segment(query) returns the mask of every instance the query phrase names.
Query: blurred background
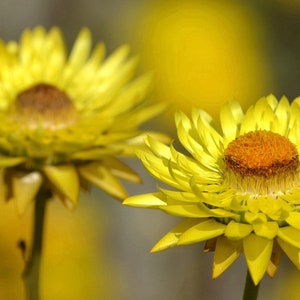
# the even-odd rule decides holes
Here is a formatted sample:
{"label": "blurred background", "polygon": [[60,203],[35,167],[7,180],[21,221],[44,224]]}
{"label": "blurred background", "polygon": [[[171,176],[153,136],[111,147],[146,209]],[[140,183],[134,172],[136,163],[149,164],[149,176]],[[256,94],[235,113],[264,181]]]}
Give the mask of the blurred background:
{"label": "blurred background", "polygon": [[[24,28],[42,25],[47,28],[61,26],[69,49],[79,30],[86,25],[91,29],[94,41],[105,41],[108,54],[122,44],[127,43],[131,45],[132,53],[140,56],[139,74],[151,70],[154,74],[154,86],[149,98],[170,103],[170,109],[162,116],[149,123],[145,127],[165,131],[175,138],[176,134],[173,119],[174,110],[183,110],[188,114],[192,107],[203,108],[216,118],[221,104],[232,99],[240,101],[245,109],[261,97],[272,93],[278,97],[285,95],[291,100],[300,94],[300,2],[296,0],[235,1],[231,0],[166,1],[150,0],[64,0],[29,0],[25,1],[1,0],[0,5],[0,37],[4,40],[18,40]],[[46,220],[45,247],[42,269],[42,300],[193,300],[200,299],[236,300],[241,299],[246,271],[244,258],[240,257],[236,263],[218,279],[211,280],[212,254],[203,254],[203,244],[175,248],[161,253],[151,254],[149,249],[180,220],[157,211],[129,208],[110,198],[95,188],[90,195],[83,194],[75,212],[70,213],[59,203],[51,202]],[[12,203],[0,203],[0,300],[23,300],[24,292],[20,275],[23,269],[23,261],[16,243],[21,239],[28,240],[30,236],[30,213],[19,220]],[[294,299],[300,292],[297,288],[300,274],[285,257],[275,278],[271,280],[266,275],[261,284],[260,299]],[[130,184],[125,185],[130,195],[154,191],[157,183],[148,175],[137,160],[126,160],[143,177],[144,183],[138,186]]]}

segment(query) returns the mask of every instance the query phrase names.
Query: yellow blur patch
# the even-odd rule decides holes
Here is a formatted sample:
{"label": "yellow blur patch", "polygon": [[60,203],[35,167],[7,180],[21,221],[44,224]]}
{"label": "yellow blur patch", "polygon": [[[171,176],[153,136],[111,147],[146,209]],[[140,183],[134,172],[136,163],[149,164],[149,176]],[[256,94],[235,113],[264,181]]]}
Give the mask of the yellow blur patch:
{"label": "yellow blur patch", "polygon": [[220,105],[229,100],[236,99],[242,102],[243,106],[269,92],[273,87],[271,70],[267,62],[267,51],[264,47],[265,40],[263,21],[252,7],[235,1],[195,1],[190,0],[186,1],[157,1],[147,6],[135,28],[137,46],[146,70],[154,69],[155,79],[155,96],[156,100],[169,101],[175,108],[189,112],[193,106],[200,107],[214,115],[219,111]]}

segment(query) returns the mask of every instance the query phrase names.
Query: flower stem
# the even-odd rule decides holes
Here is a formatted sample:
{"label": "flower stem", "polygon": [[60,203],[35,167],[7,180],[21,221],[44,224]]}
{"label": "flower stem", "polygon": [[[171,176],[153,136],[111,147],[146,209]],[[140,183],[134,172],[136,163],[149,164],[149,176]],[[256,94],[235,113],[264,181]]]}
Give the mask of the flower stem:
{"label": "flower stem", "polygon": [[47,199],[49,195],[46,191],[41,191],[37,196],[35,200],[34,218],[31,254],[26,262],[25,269],[22,275],[25,284],[27,296],[27,300],[39,300],[39,289],[40,267],[41,259],[42,255],[43,237],[44,223],[44,219]]}
{"label": "flower stem", "polygon": [[259,284],[257,285],[255,285],[250,274],[249,270],[247,270],[247,275],[244,289],[243,300],[256,300],[258,295],[259,288]]}

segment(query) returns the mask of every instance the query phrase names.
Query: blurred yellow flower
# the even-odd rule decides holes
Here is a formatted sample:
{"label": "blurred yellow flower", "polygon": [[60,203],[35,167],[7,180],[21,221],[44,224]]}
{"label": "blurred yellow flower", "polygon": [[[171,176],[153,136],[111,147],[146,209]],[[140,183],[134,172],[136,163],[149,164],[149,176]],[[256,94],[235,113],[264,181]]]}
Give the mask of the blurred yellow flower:
{"label": "blurred yellow flower", "polygon": [[[143,10],[136,16],[133,30],[135,34],[134,44],[143,58],[141,64],[145,70],[154,70],[155,76],[154,94],[156,99],[166,101],[172,104],[175,111],[179,109],[187,113],[195,106],[200,106],[214,116],[217,116],[220,106],[230,99],[238,99],[243,107],[247,107],[255,99],[272,91],[274,86],[274,76],[269,61],[268,46],[265,21],[253,4],[229,0],[197,0],[175,1],[148,1]],[[169,116],[174,112],[171,108]],[[131,19],[128,23],[133,24]]]}
{"label": "blurred yellow flower", "polygon": [[150,75],[144,75],[131,82],[137,61],[136,57],[128,58],[129,48],[124,45],[104,61],[104,44],[97,44],[93,51],[89,29],[83,29],[79,34],[69,55],[66,54],[64,42],[59,28],[52,28],[48,33],[42,26],[31,30],[25,30],[19,43],[14,41],[6,43],[0,41],[0,199],[15,199],[20,215],[34,199],[40,189],[46,189],[59,198],[69,207],[76,205],[80,187],[87,189],[91,183],[120,200],[127,195],[118,178],[136,182],[140,180],[136,173],[115,156],[131,156],[136,148],[142,144],[143,136],[147,133],[138,129],[139,125],[160,112],[164,105],[149,105],[143,100],[150,83]]}
{"label": "blurred yellow flower", "polygon": [[174,246],[206,241],[205,251],[214,251],[213,275],[214,279],[221,274],[244,252],[247,264],[254,283],[258,284],[266,271],[272,278],[277,270],[283,253],[287,255],[297,268],[300,268],[299,256],[300,252],[300,183],[299,162],[300,140],[299,136],[300,124],[300,98],[295,99],[291,105],[284,96],[279,102],[273,95],[261,99],[244,113],[239,103],[232,101],[222,107],[220,114],[220,125],[213,122],[212,118],[203,110],[193,110],[191,120],[184,113],[178,113],[175,117],[179,140],[190,155],[179,153],[172,144],[170,147],[150,137],[147,140],[148,150],[140,151],[139,156],[149,173],[174,189],[160,188],[158,192],[130,197],[123,202],[127,205],[160,209],[166,213],[187,218],[173,229],[154,246],[153,251],[160,251]]}

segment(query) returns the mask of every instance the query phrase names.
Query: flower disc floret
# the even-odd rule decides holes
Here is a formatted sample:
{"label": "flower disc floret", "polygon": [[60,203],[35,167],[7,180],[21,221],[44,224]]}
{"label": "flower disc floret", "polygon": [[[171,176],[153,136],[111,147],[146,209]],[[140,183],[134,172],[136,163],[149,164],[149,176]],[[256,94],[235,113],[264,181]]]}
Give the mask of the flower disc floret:
{"label": "flower disc floret", "polygon": [[123,203],[134,206],[159,209],[167,213],[185,218],[185,220],[173,229],[156,244],[151,251],[159,251],[178,245],[185,245],[205,241],[205,251],[214,251],[213,275],[214,279],[224,272],[243,251],[254,283],[258,284],[266,272],[272,277],[277,269],[284,252],[299,270],[300,268],[300,185],[299,162],[300,139],[298,134],[300,127],[300,116],[299,97],[291,103],[284,97],[278,101],[273,95],[261,99],[244,113],[238,102],[231,101],[221,109],[220,124],[215,123],[209,115],[201,110],[194,110],[190,119],[182,113],[178,113],[175,118],[179,140],[189,155],[178,152],[173,146],[167,146],[149,136],[147,140],[148,151],[140,151],[138,155],[146,168],[154,177],[173,188],[160,188],[157,192],[127,198]]}

